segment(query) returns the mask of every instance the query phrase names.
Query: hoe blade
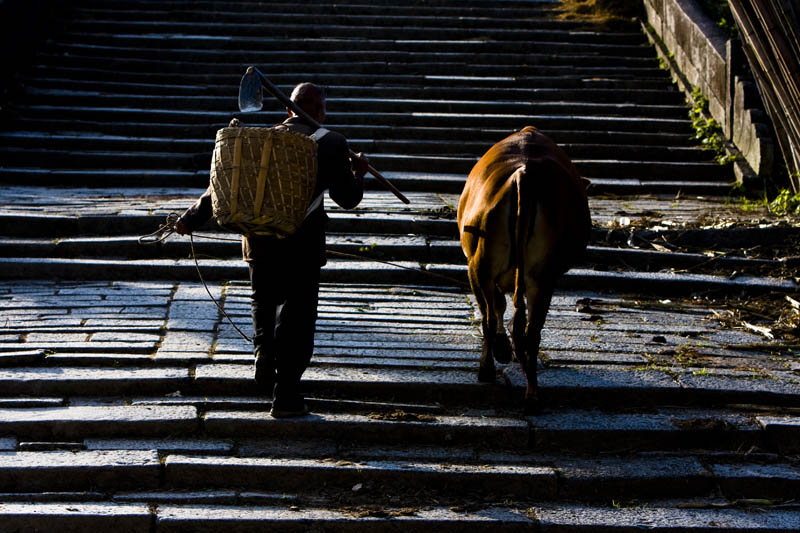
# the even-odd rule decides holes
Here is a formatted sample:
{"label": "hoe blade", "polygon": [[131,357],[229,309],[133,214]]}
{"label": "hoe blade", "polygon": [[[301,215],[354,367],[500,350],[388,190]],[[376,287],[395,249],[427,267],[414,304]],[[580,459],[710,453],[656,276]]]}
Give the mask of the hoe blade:
{"label": "hoe blade", "polygon": [[256,72],[249,68],[242,78],[240,84],[238,103],[240,111],[245,112],[251,112],[260,111],[263,106],[263,93],[262,84]]}

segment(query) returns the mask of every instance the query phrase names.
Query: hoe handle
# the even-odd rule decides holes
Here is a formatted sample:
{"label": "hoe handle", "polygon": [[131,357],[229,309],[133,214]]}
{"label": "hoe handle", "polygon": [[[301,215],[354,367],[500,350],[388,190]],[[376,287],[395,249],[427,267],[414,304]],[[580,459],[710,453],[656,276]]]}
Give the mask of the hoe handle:
{"label": "hoe handle", "polygon": [[[254,66],[250,66],[247,73],[255,72],[258,76],[263,86],[284,105],[315,128],[320,129],[321,125],[294,102],[286,96]],[[400,200],[406,204],[411,203],[402,193],[374,168],[368,164],[368,171]],[[350,151],[350,157],[358,157],[351,149]]]}

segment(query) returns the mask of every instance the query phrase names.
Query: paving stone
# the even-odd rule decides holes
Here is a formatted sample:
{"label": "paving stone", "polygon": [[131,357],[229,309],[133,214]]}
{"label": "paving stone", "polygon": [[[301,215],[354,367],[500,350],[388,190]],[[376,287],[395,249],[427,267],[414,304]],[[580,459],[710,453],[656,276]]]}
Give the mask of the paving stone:
{"label": "paving stone", "polygon": [[766,379],[762,376],[756,375],[751,372],[733,372],[727,373],[723,370],[714,370],[705,372],[685,373],[678,376],[679,382],[696,401],[711,399],[721,402],[736,403],[756,403],[786,405],[800,405],[800,385],[791,381],[783,381],[776,379]]}
{"label": "paving stone", "polygon": [[307,532],[310,523],[321,529],[334,531],[365,530],[386,530],[395,529],[411,533],[435,531],[447,532],[452,531],[498,532],[513,531],[534,527],[534,522],[516,510],[488,507],[484,510],[462,511],[439,507],[416,508],[412,511],[385,509],[389,515],[365,516],[345,512],[314,508],[288,509],[284,507],[178,506],[165,505],[158,508],[157,533],[185,531],[200,533],[224,530],[229,533],[255,533],[263,530],[265,523],[277,530],[289,532]]}
{"label": "paving stone", "polygon": [[34,502],[98,502],[107,500],[107,494],[103,492],[86,491],[74,492],[68,492],[62,491],[60,492],[14,492],[0,493],[0,502],[6,503],[17,502],[29,503]]}
{"label": "paving stone", "polygon": [[214,333],[205,331],[168,331],[164,337],[159,347],[158,351],[171,352],[208,352],[214,342]]}
{"label": "paving stone", "polygon": [[88,391],[100,396],[169,392],[180,389],[188,385],[189,371],[185,368],[53,368],[12,368],[0,369],[0,387],[7,395],[27,395],[42,396],[62,394],[73,395]]}
{"label": "paving stone", "polygon": [[705,496],[713,491],[716,481],[695,457],[609,457],[605,456],[592,459],[585,459],[558,461],[556,467],[559,477],[559,497],[583,501],[625,501],[668,497],[675,494],[680,494],[684,497]]}
{"label": "paving stone", "polygon": [[[549,404],[586,405],[650,405],[662,403],[673,404],[680,401],[681,387],[665,372],[654,370],[631,370],[621,371],[617,368],[605,368],[597,366],[549,368],[537,373],[541,400]],[[504,376],[511,386],[518,389],[524,389],[526,381],[518,365],[512,363],[504,371]]]}
{"label": "paving stone", "polygon": [[193,434],[198,428],[197,410],[193,407],[185,406],[94,406],[90,405],[50,408],[0,409],[0,432],[5,435],[14,435],[18,438],[69,439],[81,439],[85,437],[104,437],[125,435],[150,436],[159,436],[185,434]]}
{"label": "paving stone", "polygon": [[[301,384],[301,390],[312,392],[330,388],[345,396],[352,394],[376,394],[382,397],[390,396],[397,401],[451,401],[462,400],[466,397],[479,398],[483,401],[492,401],[506,396],[505,387],[479,384],[475,373],[458,370],[439,371],[435,370],[331,368],[312,367],[305,372]],[[195,380],[198,390],[222,394],[240,394],[245,391],[258,391],[252,378],[252,366],[216,363],[209,365],[198,364],[195,371]]]}
{"label": "paving stone", "polygon": [[30,491],[85,490],[92,488],[108,489],[139,488],[153,488],[159,485],[160,466],[157,453],[153,451],[116,450],[112,451],[21,451],[0,453],[0,490],[21,492]]}
{"label": "paving stone", "polygon": [[359,482],[386,482],[418,489],[434,489],[444,491],[461,486],[480,486],[484,490],[495,490],[537,498],[553,498],[556,493],[556,474],[551,468],[518,466],[437,464],[384,461],[369,461],[354,463],[347,461],[286,458],[274,459],[268,458],[206,457],[169,455],[166,459],[166,484],[171,487],[191,488],[195,487],[232,486],[273,490],[302,490],[312,483],[317,486],[340,487],[349,490]]}
{"label": "paving stone", "polygon": [[32,365],[40,363],[44,360],[46,352],[42,350],[30,350],[26,351],[0,352],[0,367],[7,367],[27,365]]}
{"label": "paving stone", "polygon": [[204,439],[182,439],[176,438],[154,439],[126,439],[112,438],[102,439],[91,438],[83,440],[86,450],[155,450],[161,453],[179,453],[183,454],[200,453],[206,455],[231,453],[235,447],[230,440],[202,438]]}
{"label": "paving stone", "polygon": [[792,416],[757,416],[758,423],[765,429],[767,441],[773,449],[777,449],[781,454],[795,454],[800,453],[800,418]]}
{"label": "paving stone", "polygon": [[67,533],[81,533],[87,531],[113,531],[117,533],[137,533],[150,530],[152,518],[148,506],[141,504],[83,503],[79,502],[61,503],[50,503],[36,502],[34,503],[0,503],[0,520],[7,531],[57,531]]}
{"label": "paving stone", "polygon": [[21,397],[19,398],[0,398],[0,408],[14,408],[37,407],[59,407],[64,406],[66,402],[64,398],[50,397],[38,397],[34,398],[30,397]]}
{"label": "paving stone", "polygon": [[647,358],[642,355],[634,353],[611,353],[599,351],[594,351],[582,352],[558,350],[550,348],[546,349],[543,347],[539,355],[541,359],[549,363],[562,365],[569,364],[581,365],[598,364],[642,365],[648,362]]}
{"label": "paving stone", "polygon": [[537,518],[541,532],[572,531],[612,531],[624,533],[640,531],[644,529],[658,531],[676,531],[676,527],[683,531],[734,531],[738,532],[775,531],[792,531],[800,521],[800,511],[794,510],[764,512],[760,509],[749,510],[729,509],[699,509],[667,508],[644,506],[614,508],[610,507],[586,507],[578,505],[536,505],[531,510]]}
{"label": "paving stone", "polygon": [[94,342],[151,342],[156,343],[160,341],[161,337],[159,334],[134,332],[116,331],[109,332],[96,332],[91,334],[90,340]]}
{"label": "paving stone", "polygon": [[277,439],[270,436],[262,437],[255,437],[237,438],[237,457],[258,457],[277,458],[277,457],[318,459],[322,457],[336,457],[340,445],[332,439],[324,437],[300,440],[282,433]]}
{"label": "paving stone", "polygon": [[362,442],[392,442],[397,441],[427,443],[490,443],[495,446],[508,447],[527,447],[529,436],[527,422],[519,419],[486,417],[463,417],[404,414],[395,421],[391,414],[354,415],[350,414],[313,414],[302,418],[277,420],[262,412],[208,411],[204,418],[204,429],[208,435],[227,435],[284,437],[289,438],[320,438],[341,439],[357,433]]}
{"label": "paving stone", "polygon": [[238,503],[238,492],[231,490],[210,490],[208,491],[164,491],[142,492],[121,492],[114,495],[113,498],[115,502],[136,502],[181,505],[203,504],[204,505],[234,504]]}
{"label": "paving stone", "polygon": [[104,367],[154,366],[154,360],[149,353],[113,353],[57,353],[48,355],[45,362],[48,366],[63,367],[99,366]]}
{"label": "paving stone", "polygon": [[709,467],[715,476],[723,494],[730,499],[748,498],[761,499],[775,499],[780,500],[793,499],[793,495],[800,494],[800,468],[790,464],[768,464],[739,463],[735,464],[713,464]]}
{"label": "paving stone", "polygon": [[174,318],[170,317],[167,322],[166,328],[170,331],[213,331],[218,323],[218,319],[209,320],[186,318]]}

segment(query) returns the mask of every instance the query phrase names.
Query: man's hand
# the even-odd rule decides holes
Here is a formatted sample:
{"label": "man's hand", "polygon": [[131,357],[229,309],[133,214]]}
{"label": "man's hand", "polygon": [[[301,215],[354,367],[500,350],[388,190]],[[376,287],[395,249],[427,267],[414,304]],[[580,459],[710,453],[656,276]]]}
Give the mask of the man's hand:
{"label": "man's hand", "polygon": [[182,220],[177,220],[179,221],[176,221],[174,226],[175,230],[175,232],[181,235],[186,235],[191,233],[191,232],[184,222],[180,221]]}
{"label": "man's hand", "polygon": [[354,172],[358,177],[362,177],[368,172],[369,160],[363,152],[359,152],[354,158],[351,154],[351,166]]}

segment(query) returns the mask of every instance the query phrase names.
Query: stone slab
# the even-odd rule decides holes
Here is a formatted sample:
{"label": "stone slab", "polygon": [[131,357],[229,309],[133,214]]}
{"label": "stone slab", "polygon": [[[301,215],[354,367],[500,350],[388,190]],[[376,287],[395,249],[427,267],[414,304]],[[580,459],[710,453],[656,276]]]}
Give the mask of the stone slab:
{"label": "stone slab", "polygon": [[559,461],[555,465],[559,476],[559,496],[582,501],[600,501],[662,498],[678,494],[683,497],[706,496],[715,488],[715,481],[695,457],[620,457],[599,456],[597,458]]}
{"label": "stone slab", "polygon": [[780,500],[793,499],[793,495],[800,494],[800,468],[790,464],[770,464],[738,463],[736,464],[714,464],[710,467],[723,494],[730,499],[750,498],[755,499],[773,499]]}
{"label": "stone slab", "polygon": [[152,518],[150,511],[145,504],[82,503],[78,502],[62,503],[37,503],[0,503],[0,521],[6,531],[57,531],[61,533],[82,533],[88,531],[113,531],[117,533],[139,533],[150,530]]}
{"label": "stone slab", "polygon": [[765,512],[761,509],[748,510],[732,509],[687,509],[672,507],[638,506],[632,507],[594,507],[575,505],[535,505],[530,510],[538,519],[540,531],[544,533],[571,531],[611,531],[622,533],[635,533],[643,530],[673,532],[679,527],[681,531],[721,531],[754,532],[760,531],[785,532],[795,531],[800,521],[800,510],[786,510]]}
{"label": "stone slab", "polygon": [[766,439],[770,446],[783,454],[796,454],[800,453],[800,417],[790,416],[758,416],[757,421],[766,430]]}
{"label": "stone slab", "polygon": [[158,454],[154,451],[113,450],[115,451],[46,451],[4,452],[0,453],[0,490],[21,492],[30,491],[88,490],[92,488],[115,490],[126,488],[156,488],[159,483],[160,467]]}
{"label": "stone slab", "polygon": [[412,533],[427,533],[431,531],[446,533],[465,531],[480,533],[518,531],[534,527],[535,522],[517,510],[488,507],[483,510],[461,511],[440,507],[425,507],[408,510],[387,509],[389,516],[360,516],[354,513],[314,508],[298,508],[251,506],[245,507],[223,506],[181,506],[165,505],[159,507],[156,528],[157,533],[173,533],[191,531],[195,533],[214,533],[223,530],[229,533],[255,533],[264,531],[264,523],[276,530],[289,533],[306,533],[311,523],[324,531],[381,531],[394,530]]}
{"label": "stone slab", "polygon": [[154,436],[192,434],[198,429],[199,421],[196,408],[189,406],[99,406],[87,405],[52,408],[0,409],[0,432],[5,435],[13,435],[18,437],[48,439],[81,439],[87,437],[104,437],[129,435],[146,436]]}
{"label": "stone slab", "polygon": [[204,429],[207,434],[218,436],[232,435],[243,436],[270,436],[284,438],[326,438],[338,440],[351,440],[355,434],[360,442],[408,442],[455,445],[465,442],[515,448],[527,446],[529,438],[528,423],[521,419],[479,416],[421,416],[410,413],[393,421],[391,415],[376,413],[372,415],[313,413],[309,416],[295,419],[274,419],[265,412],[207,411],[204,418]]}
{"label": "stone slab", "polygon": [[[538,379],[541,401],[546,404],[561,405],[651,405],[663,403],[670,404],[681,403],[681,388],[666,372],[655,370],[625,370],[609,366],[587,365],[570,367],[549,368],[539,372]],[[518,365],[513,364],[506,367],[503,373],[506,380],[514,389],[523,390],[526,384],[526,380]]]}
{"label": "stone slab", "polygon": [[548,499],[556,496],[556,474],[553,468],[517,465],[475,465],[446,463],[442,464],[383,461],[368,461],[356,463],[329,459],[318,460],[293,458],[207,457],[169,455],[165,461],[167,486],[178,488],[206,488],[231,486],[275,490],[302,490],[312,485],[349,490],[357,483],[371,482],[383,482],[415,489],[455,490],[459,487],[474,485],[488,491],[495,490],[527,497]]}
{"label": "stone slab", "polygon": [[9,395],[20,395],[43,396],[63,394],[68,395],[80,394],[89,391],[96,395],[104,395],[108,396],[129,394],[162,393],[181,389],[189,384],[189,371],[185,368],[45,368],[12,368],[0,369],[0,390]]}
{"label": "stone slab", "polygon": [[154,439],[104,439],[90,438],[84,440],[83,444],[87,450],[155,450],[161,453],[173,453],[188,454],[197,453],[206,455],[231,453],[235,447],[230,440],[212,439],[180,439],[176,438]]}
{"label": "stone slab", "polygon": [[44,350],[28,350],[22,351],[0,352],[0,367],[8,367],[38,364],[44,360],[46,353]]}
{"label": "stone slab", "polygon": [[[477,372],[458,369],[404,369],[325,367],[311,367],[304,373],[301,388],[304,393],[312,394],[335,391],[337,396],[353,399],[368,396],[376,398],[389,398],[393,401],[406,402],[440,402],[444,404],[474,400],[498,402],[507,400],[507,388],[500,384],[485,384],[477,382]],[[252,366],[216,363],[212,365],[197,364],[195,375],[196,391],[203,394],[242,394],[246,393],[261,394],[252,378]]]}
{"label": "stone slab", "polygon": [[757,374],[744,372],[727,372],[716,369],[703,372],[686,373],[678,376],[681,385],[694,400],[699,402],[713,400],[720,402],[737,403],[755,403],[785,405],[800,405],[800,385],[796,381],[796,375],[784,380],[775,378],[771,379]]}

